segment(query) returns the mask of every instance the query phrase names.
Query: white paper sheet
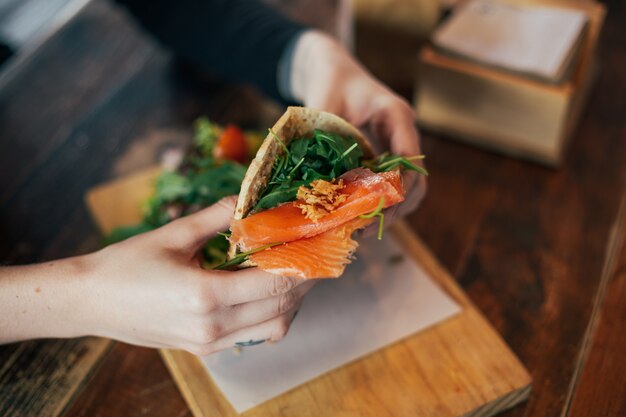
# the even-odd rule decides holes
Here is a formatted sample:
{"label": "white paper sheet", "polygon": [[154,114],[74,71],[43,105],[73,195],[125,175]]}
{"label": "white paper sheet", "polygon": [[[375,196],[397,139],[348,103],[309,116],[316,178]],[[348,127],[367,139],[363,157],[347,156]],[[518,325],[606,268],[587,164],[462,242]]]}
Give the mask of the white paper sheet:
{"label": "white paper sheet", "polygon": [[456,314],[460,309],[405,252],[389,232],[381,242],[371,238],[362,242],[357,254],[357,259],[339,280],[322,280],[309,292],[287,336],[279,342],[243,348],[238,355],[231,351],[225,351],[202,359],[216,384],[238,412],[242,412],[342,365],[435,324]]}

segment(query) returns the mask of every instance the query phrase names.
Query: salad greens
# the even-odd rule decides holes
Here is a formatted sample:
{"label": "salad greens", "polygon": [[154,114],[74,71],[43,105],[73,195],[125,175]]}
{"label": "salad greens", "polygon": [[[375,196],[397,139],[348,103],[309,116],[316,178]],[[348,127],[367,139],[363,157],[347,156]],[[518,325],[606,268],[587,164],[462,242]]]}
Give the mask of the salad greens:
{"label": "salad greens", "polygon": [[[204,118],[200,118],[195,123],[195,130],[192,145],[176,172],[165,171],[155,181],[153,196],[145,202],[143,209],[143,221],[138,224],[115,229],[105,239],[105,244],[111,244],[160,227],[179,217],[185,216],[217,202],[222,198],[239,192],[247,167],[236,162],[213,157],[213,150],[222,130],[221,127]],[[207,266],[211,267],[225,261],[229,244],[225,235],[219,235],[208,241],[202,251]]]}
{"label": "salad greens", "polygon": [[256,206],[255,211],[264,210],[295,199],[299,187],[320,179],[328,181],[335,178],[352,169],[359,167],[363,154],[356,141],[350,137],[345,137],[332,133],[315,130],[311,139],[307,138],[299,138],[292,141],[288,147],[276,136],[270,131],[274,138],[283,145],[285,152],[276,158],[271,178]]}
{"label": "salad greens", "polygon": [[421,156],[405,157],[384,153],[373,159],[363,161],[363,153],[357,142],[352,138],[318,130],[314,130],[312,138],[299,138],[294,140],[287,146],[270,129],[270,133],[282,146],[285,152],[277,157],[273,167],[272,176],[253,211],[260,211],[274,207],[282,203],[295,200],[297,192],[299,187],[320,179],[328,181],[336,178],[348,171],[360,167],[366,167],[375,172],[390,171],[399,167],[415,171],[424,175],[428,175],[427,170],[411,161],[424,158]]}

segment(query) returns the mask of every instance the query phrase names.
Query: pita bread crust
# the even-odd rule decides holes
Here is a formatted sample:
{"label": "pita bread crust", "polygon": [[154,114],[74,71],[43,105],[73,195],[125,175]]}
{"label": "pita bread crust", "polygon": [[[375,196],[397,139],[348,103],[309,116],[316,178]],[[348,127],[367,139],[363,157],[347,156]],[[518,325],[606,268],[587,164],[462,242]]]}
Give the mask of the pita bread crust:
{"label": "pita bread crust", "polygon": [[[293,139],[309,136],[317,129],[354,138],[360,146],[366,158],[373,157],[372,147],[359,130],[340,117],[330,113],[306,107],[288,107],[286,111],[271,129],[287,146]],[[242,219],[253,209],[270,180],[275,159],[284,152],[282,147],[269,132],[264,140],[255,157],[252,161],[244,177],[235,210],[234,219]],[[231,244],[228,257],[232,258],[237,252],[237,248]]]}

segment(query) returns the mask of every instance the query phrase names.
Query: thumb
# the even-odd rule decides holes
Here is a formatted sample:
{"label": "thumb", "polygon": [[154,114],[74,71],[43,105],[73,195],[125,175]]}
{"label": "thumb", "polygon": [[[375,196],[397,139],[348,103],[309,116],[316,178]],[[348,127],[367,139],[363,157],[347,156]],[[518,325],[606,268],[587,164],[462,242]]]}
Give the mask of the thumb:
{"label": "thumb", "polygon": [[160,229],[168,243],[168,246],[187,252],[195,252],[209,239],[213,237],[219,232],[227,230],[234,213],[237,196],[231,196],[222,199],[216,203],[195,213],[176,220]]}

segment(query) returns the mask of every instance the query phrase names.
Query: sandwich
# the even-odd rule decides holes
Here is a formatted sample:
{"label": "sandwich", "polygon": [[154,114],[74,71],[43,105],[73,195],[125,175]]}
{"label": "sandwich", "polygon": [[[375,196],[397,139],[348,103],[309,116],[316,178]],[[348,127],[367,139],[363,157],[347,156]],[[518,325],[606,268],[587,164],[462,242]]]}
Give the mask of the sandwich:
{"label": "sandwich", "polygon": [[340,277],[358,245],[351,235],[356,231],[378,221],[378,238],[382,236],[384,216],[383,210],[404,201],[405,192],[402,181],[401,170],[408,169],[427,175],[425,170],[413,162],[423,156],[396,156],[386,153],[376,156],[368,140],[353,126],[336,115],[304,107],[290,107],[269,131],[244,176],[233,219],[230,225],[228,260],[217,269],[256,267],[275,274],[307,279]]}

